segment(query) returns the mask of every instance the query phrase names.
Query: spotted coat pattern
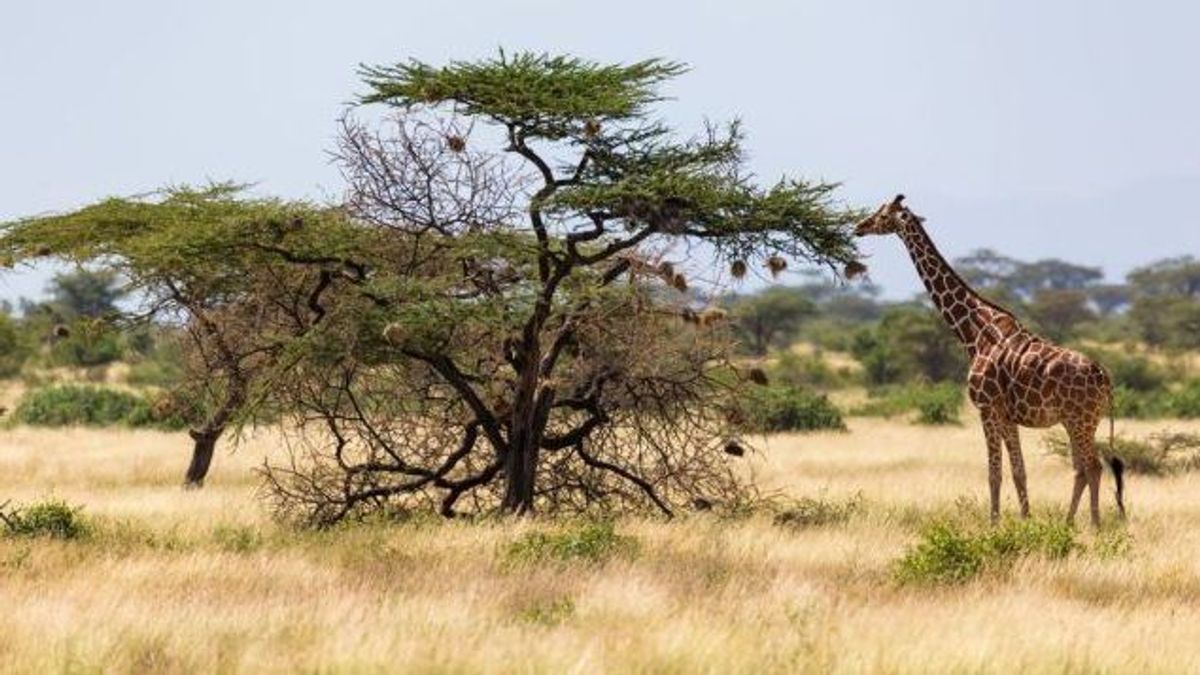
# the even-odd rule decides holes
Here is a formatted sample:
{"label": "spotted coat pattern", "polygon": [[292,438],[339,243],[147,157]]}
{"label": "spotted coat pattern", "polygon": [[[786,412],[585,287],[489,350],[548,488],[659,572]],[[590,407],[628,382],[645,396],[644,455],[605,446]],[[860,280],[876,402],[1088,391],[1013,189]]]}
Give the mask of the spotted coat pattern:
{"label": "spotted coat pattern", "polygon": [[[1006,445],[1022,517],[1030,515],[1025,472],[1018,427],[1044,428],[1062,423],[1070,439],[1075,477],[1068,518],[1073,521],[1085,486],[1089,489],[1091,520],[1099,525],[1099,489],[1102,467],[1095,445],[1095,430],[1106,413],[1111,416],[1112,388],[1106,370],[1083,355],[1054,344],[1024,328],[1010,312],[978,295],[951,267],[935,247],[920,219],[903,204],[903,195],[899,195],[857,226],[857,236],[896,234],[903,240],[935,307],[967,351],[971,363],[967,382],[969,399],[980,411],[987,448],[991,514],[994,520],[999,517],[1002,474],[1002,447]],[[1113,463],[1119,513],[1124,515],[1120,461]]]}

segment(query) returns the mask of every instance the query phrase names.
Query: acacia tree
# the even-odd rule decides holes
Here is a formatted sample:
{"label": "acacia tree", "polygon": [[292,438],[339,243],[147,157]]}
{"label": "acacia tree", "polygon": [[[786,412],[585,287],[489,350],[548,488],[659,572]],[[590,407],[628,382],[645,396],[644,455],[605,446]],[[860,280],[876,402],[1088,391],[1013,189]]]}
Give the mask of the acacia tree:
{"label": "acacia tree", "polygon": [[[857,255],[848,228],[855,214],[832,204],[833,185],[784,179],[767,188],[758,187],[744,170],[741,131],[737,123],[682,142],[652,115],[661,84],[685,71],[679,64],[656,60],[607,66],[567,57],[501,53],[497,58],[435,67],[417,61],[363,69],[365,104],[383,104],[395,110],[392,134],[348,120],[337,156],[350,185],[348,203],[357,219],[404,242],[404,258],[382,262],[362,288],[371,294],[347,325],[324,333],[337,348],[322,348],[285,388],[306,422],[321,424],[334,439],[332,454],[319,445],[266,472],[279,503],[324,523],[364,507],[439,499],[447,516],[465,494],[479,507],[526,514],[540,503],[550,508],[653,505],[664,512],[737,490],[723,450],[735,434],[737,378],[728,364],[728,335],[689,303],[700,270],[763,264],[776,273],[790,260],[849,265]],[[359,330],[365,315],[384,327],[382,342]]]}
{"label": "acacia tree", "polygon": [[[203,486],[217,443],[227,429],[251,418],[268,395],[274,374],[285,365],[289,347],[323,319],[322,297],[342,278],[354,278],[355,270],[336,262],[339,250],[353,246],[360,231],[350,229],[339,211],[300,202],[244,198],[238,186],[218,185],[203,189],[177,188],[135,199],[109,199],[73,212],[19,220],[4,226],[0,247],[14,263],[46,256],[103,266],[102,278],[125,280],[121,293],[138,298],[141,304],[119,320],[135,324],[154,319],[178,327],[184,336],[184,382],[155,405],[158,415],[181,415],[191,423],[192,455],[184,479],[188,487]],[[280,257],[278,250],[291,251],[291,255],[320,250],[330,264],[321,269],[293,265]]]}

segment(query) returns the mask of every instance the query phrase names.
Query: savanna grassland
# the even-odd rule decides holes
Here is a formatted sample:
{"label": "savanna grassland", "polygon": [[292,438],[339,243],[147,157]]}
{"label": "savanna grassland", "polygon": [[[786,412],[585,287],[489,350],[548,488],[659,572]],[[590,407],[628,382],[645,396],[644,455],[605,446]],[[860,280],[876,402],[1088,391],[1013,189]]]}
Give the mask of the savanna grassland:
{"label": "savanna grassland", "polygon": [[[980,433],[971,418],[961,427],[922,428],[898,421],[850,419],[850,432],[771,437],[749,463],[781,507],[730,519],[700,513],[673,521],[620,520],[610,526],[528,520],[465,523],[430,520],[355,525],[322,532],[292,530],[274,523],[257,497],[255,467],[281,443],[270,431],[251,435],[235,452],[220,455],[206,489],[186,492],[179,488],[179,467],[188,447],[184,435],[149,431],[12,429],[0,432],[0,495],[20,503],[55,498],[80,507],[85,531],[73,539],[17,536],[0,537],[0,670],[7,672],[1026,672],[1195,672],[1200,661],[1200,473],[1131,478],[1127,527],[1109,521],[1098,536],[1081,525],[1064,549],[1053,555],[1032,552],[955,580],[904,578],[897,563],[935,522],[977,523],[986,509],[985,467]],[[1072,479],[1065,461],[1045,453],[1037,431],[1024,433],[1036,522],[1051,530],[1065,504]],[[1200,423],[1120,422],[1127,437],[1164,429],[1200,431]],[[1105,517],[1112,519],[1111,481],[1105,475]],[[1005,507],[1015,510],[1011,487],[1005,484]]]}

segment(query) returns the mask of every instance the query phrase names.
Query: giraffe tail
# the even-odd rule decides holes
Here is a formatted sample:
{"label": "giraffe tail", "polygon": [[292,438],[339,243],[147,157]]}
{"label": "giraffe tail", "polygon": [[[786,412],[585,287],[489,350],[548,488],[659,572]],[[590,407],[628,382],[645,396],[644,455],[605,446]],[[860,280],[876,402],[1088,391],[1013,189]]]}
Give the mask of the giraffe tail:
{"label": "giraffe tail", "polygon": [[1124,474],[1125,464],[1123,460],[1116,455],[1115,438],[1115,397],[1110,389],[1110,406],[1109,415],[1110,429],[1108,462],[1112,471],[1116,488],[1116,501],[1120,518],[1124,519],[1126,514],[1124,503]]}

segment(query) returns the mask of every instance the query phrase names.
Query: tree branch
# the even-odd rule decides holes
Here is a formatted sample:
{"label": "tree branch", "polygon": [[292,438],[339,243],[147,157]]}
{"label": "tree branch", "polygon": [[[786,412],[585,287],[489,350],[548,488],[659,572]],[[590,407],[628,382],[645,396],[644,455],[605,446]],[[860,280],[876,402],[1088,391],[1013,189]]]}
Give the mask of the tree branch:
{"label": "tree branch", "polygon": [[637,485],[647,496],[664,514],[668,519],[673,518],[674,514],[667,504],[662,500],[649,482],[623,468],[591,456],[584,450],[582,441],[576,445],[576,452],[588,466],[613,473]]}

